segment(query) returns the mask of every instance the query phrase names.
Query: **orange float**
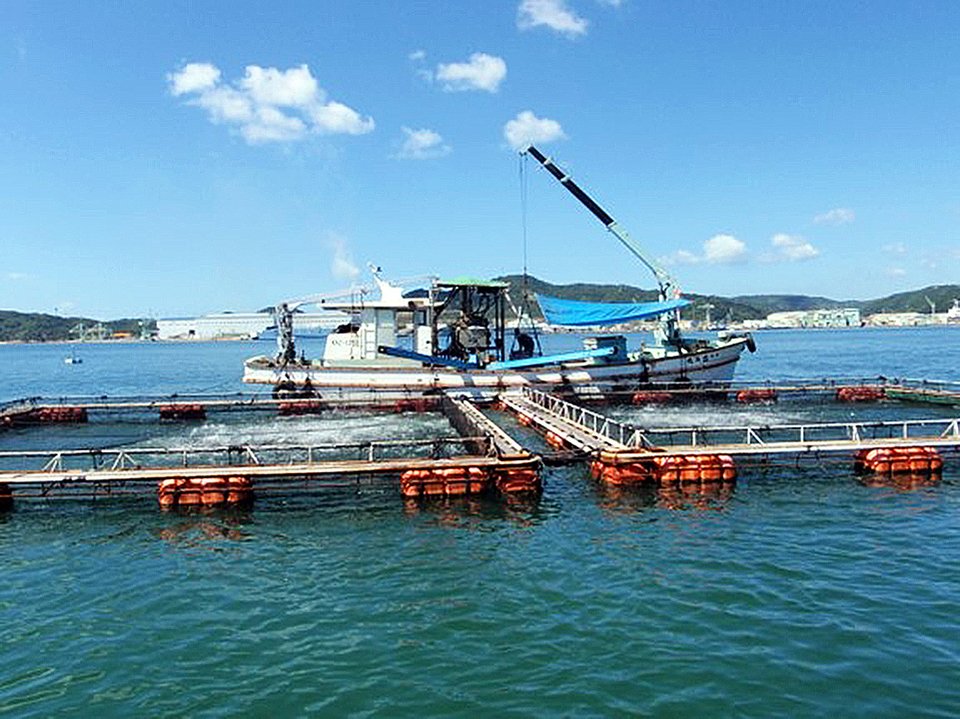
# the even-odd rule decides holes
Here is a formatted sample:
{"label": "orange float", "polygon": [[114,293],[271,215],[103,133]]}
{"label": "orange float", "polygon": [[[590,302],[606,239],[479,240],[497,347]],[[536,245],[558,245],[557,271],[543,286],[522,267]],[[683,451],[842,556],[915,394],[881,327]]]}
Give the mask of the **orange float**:
{"label": "orange float", "polygon": [[448,468],[413,469],[402,472],[400,479],[401,493],[406,498],[434,497],[439,496],[461,496],[482,494],[489,487],[489,475],[484,469],[477,467],[452,467]]}
{"label": "orange float", "polygon": [[181,487],[185,480],[172,478],[160,481],[157,488],[158,501],[162,509],[171,509],[177,506]]}
{"label": "orange float", "polygon": [[227,482],[224,478],[217,477],[213,478],[205,478],[200,480],[201,492],[201,501],[204,506],[219,506],[225,504],[227,500],[228,487]]}
{"label": "orange float", "polygon": [[248,504],[253,500],[252,482],[246,477],[213,478],[194,479],[172,478],[161,480],[157,487],[158,502],[163,509],[187,508],[203,506],[212,507]]}
{"label": "orange float", "polygon": [[194,403],[190,404],[168,404],[159,406],[159,416],[161,420],[201,420],[206,418],[206,414],[205,407],[201,404]]}
{"label": "orange float", "polygon": [[869,449],[858,452],[855,459],[855,470],[862,474],[896,475],[902,474],[909,475],[929,476],[938,474],[942,471],[943,461],[935,447],[902,447]]}
{"label": "orange float", "polygon": [[398,413],[411,412],[423,412],[430,411],[433,407],[433,402],[427,398],[405,398],[397,401],[394,406],[394,410]]}
{"label": "orange float", "polygon": [[562,437],[553,432],[548,431],[545,436],[545,440],[547,444],[556,449],[561,450],[566,448],[566,442]]}
{"label": "orange float", "polygon": [[728,455],[653,455],[648,458],[611,461],[595,460],[591,465],[591,474],[606,485],[621,486],[650,483],[659,484],[704,484],[733,482],[736,478],[736,469],[733,459]]}
{"label": "orange float", "polygon": [[727,482],[733,482],[736,478],[736,468],[732,457],[728,455],[723,455],[703,454],[705,455],[682,455],[657,457],[653,460],[658,469],[657,480],[662,483],[696,483],[703,484]]}
{"label": "orange float", "polygon": [[251,503],[254,499],[252,482],[249,478],[241,476],[227,477],[227,503],[233,505],[242,505]]}
{"label": "orange float", "polygon": [[638,405],[653,404],[663,404],[670,403],[674,397],[670,392],[664,391],[638,391],[633,394],[631,400],[632,404]]}
{"label": "orange float", "polygon": [[737,392],[736,397],[736,401],[743,404],[762,403],[775,402],[777,399],[777,391],[771,388],[756,388],[754,389],[744,389]]}
{"label": "orange float", "polygon": [[14,421],[53,423],[83,423],[88,421],[88,414],[86,408],[73,406],[51,406],[49,407],[41,407],[30,411],[16,417]]}
{"label": "orange float", "polygon": [[510,468],[498,470],[496,474],[496,488],[499,493],[507,495],[528,494],[535,494],[540,492],[542,488],[539,472],[534,468],[526,467],[524,468]]}
{"label": "orange float", "polygon": [[324,409],[323,402],[319,400],[300,400],[298,401],[288,401],[280,402],[277,406],[279,416],[296,416],[318,414]]}
{"label": "orange float", "polygon": [[869,402],[881,400],[885,397],[885,392],[882,387],[870,386],[848,386],[838,388],[836,392],[836,400],[842,402]]}

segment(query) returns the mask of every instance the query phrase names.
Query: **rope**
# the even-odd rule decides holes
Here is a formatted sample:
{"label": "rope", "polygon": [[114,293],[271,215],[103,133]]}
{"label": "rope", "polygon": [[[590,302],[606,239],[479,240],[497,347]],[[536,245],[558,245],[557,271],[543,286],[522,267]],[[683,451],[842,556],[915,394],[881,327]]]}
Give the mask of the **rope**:
{"label": "rope", "polygon": [[[527,165],[528,158],[526,152],[521,152],[519,156],[519,175],[522,237],[522,280],[521,285],[522,297],[517,315],[517,324],[516,331],[520,331],[524,314],[529,318],[534,344],[534,353],[538,356],[543,355],[539,335],[533,322],[529,307],[530,298],[528,264],[528,191],[529,187]],[[515,337],[511,347],[511,352],[516,348],[517,342]]]}
{"label": "rope", "polygon": [[526,166],[527,162],[527,154],[522,152],[519,156],[519,170],[520,192],[521,214],[522,238],[522,255],[524,304],[526,300],[528,267],[528,246],[527,242],[528,238],[527,220],[528,206],[528,186]]}

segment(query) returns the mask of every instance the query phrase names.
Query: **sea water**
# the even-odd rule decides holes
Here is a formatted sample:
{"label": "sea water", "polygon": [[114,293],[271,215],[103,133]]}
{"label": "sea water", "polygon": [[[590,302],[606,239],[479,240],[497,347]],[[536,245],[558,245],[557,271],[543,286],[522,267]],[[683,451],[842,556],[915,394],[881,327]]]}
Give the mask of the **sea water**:
{"label": "sea water", "polygon": [[[733,492],[699,499],[599,489],[582,466],[547,469],[543,498],[534,503],[454,502],[410,508],[391,491],[333,491],[292,499],[271,498],[248,510],[197,515],[165,514],[143,498],[113,501],[30,503],[0,517],[0,715],[19,716],[572,716],[957,716],[960,712],[960,476],[953,456],[940,484],[911,491],[863,486],[847,464],[744,470]],[[81,365],[65,365],[63,345],[0,346],[0,401],[19,397],[239,391],[242,359],[273,349],[263,343],[80,345]],[[844,376],[960,379],[960,328],[763,332],[757,354],[743,357],[737,376],[751,380]],[[332,413],[326,416],[257,422],[212,418],[207,423],[164,427],[96,421],[85,427],[2,432],[0,450],[35,445],[134,446],[145,441],[207,445],[238,438],[282,441],[299,433],[317,441],[426,436],[449,431],[438,415]],[[815,418],[952,417],[959,408],[780,403],[750,408],[718,405],[610,409],[625,420],[652,426],[717,423],[774,423]],[[579,338],[547,337],[548,347],[567,348]]]}

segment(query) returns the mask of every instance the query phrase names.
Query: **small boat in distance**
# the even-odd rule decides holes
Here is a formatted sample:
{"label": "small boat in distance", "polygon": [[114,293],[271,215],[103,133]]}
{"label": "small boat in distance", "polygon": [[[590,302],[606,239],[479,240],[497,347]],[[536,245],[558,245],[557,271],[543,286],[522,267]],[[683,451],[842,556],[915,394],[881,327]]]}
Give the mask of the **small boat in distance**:
{"label": "small boat in distance", "polygon": [[82,358],[76,355],[75,350],[71,350],[70,355],[64,357],[64,363],[68,365],[73,365],[80,364],[83,362]]}
{"label": "small boat in distance", "polygon": [[[347,313],[351,318],[327,337],[322,360],[312,361],[296,356],[291,313],[306,300],[282,303],[275,310],[278,350],[275,357],[259,356],[245,361],[243,382],[270,384],[278,391],[324,396],[325,392],[345,393],[374,390],[429,394],[442,391],[485,400],[504,390],[524,386],[561,386],[575,394],[595,397],[607,391],[622,392],[658,384],[728,384],[744,349],[756,350],[750,334],[720,333],[715,340],[683,338],[680,332],[680,310],[691,302],[681,298],[678,283],[634,243],[615,220],[548,158],[531,145],[526,150],[606,226],[611,233],[654,274],[659,286],[658,301],[623,303],[582,302],[539,295],[535,297],[548,324],[584,328],[621,324],[645,318],[657,318],[653,342],[628,351],[625,335],[585,336],[581,350],[543,356],[528,315],[529,333],[523,326],[524,310],[514,312],[512,337],[508,337],[507,306],[513,307],[506,283],[469,278],[431,279],[429,285],[408,291],[381,278],[379,268],[372,268],[380,299],[367,300],[367,290],[352,290],[349,302],[330,302],[325,298],[313,303],[326,309]],[[398,339],[406,330],[410,339],[401,346]]]}

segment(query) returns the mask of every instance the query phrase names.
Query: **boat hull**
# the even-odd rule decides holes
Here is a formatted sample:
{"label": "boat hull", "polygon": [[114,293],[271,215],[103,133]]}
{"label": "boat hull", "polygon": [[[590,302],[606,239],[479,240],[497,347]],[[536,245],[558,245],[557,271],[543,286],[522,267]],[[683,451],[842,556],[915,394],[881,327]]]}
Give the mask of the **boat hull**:
{"label": "boat hull", "polygon": [[522,370],[462,370],[440,367],[366,366],[362,367],[289,364],[282,367],[266,357],[254,358],[245,363],[243,381],[247,383],[293,386],[311,385],[322,397],[331,390],[341,397],[352,390],[365,393],[372,391],[409,394],[432,394],[443,391],[476,399],[490,399],[499,392],[524,386],[560,386],[578,393],[595,394],[606,389],[626,390],[650,384],[683,383],[724,385],[732,381],[737,361],[749,341],[744,338],[738,338],[717,346],[661,358],[615,364],[611,363],[552,365]]}

